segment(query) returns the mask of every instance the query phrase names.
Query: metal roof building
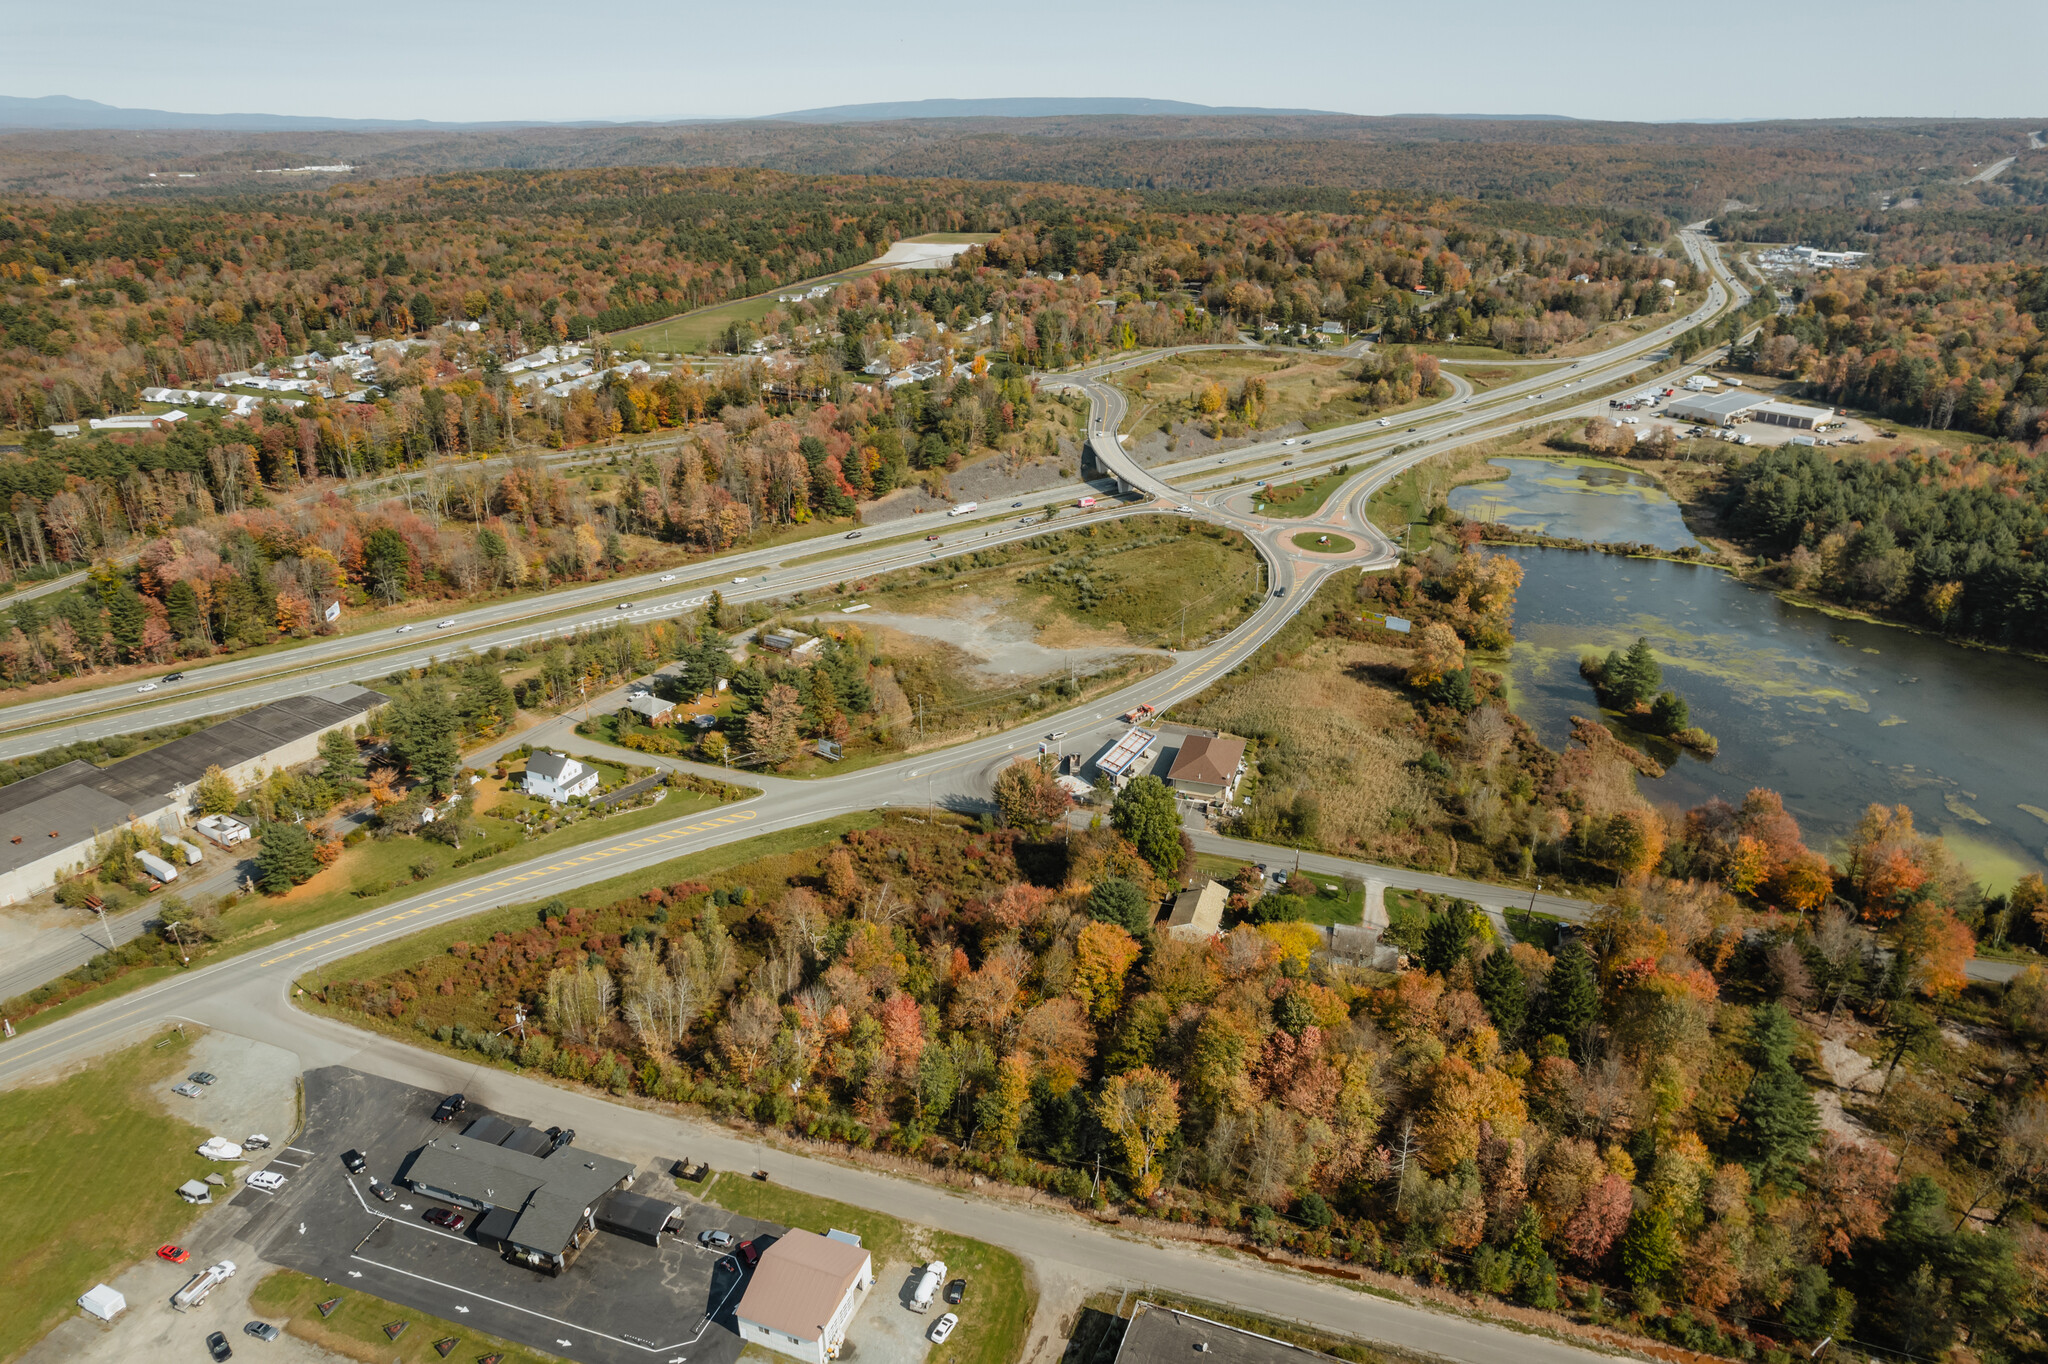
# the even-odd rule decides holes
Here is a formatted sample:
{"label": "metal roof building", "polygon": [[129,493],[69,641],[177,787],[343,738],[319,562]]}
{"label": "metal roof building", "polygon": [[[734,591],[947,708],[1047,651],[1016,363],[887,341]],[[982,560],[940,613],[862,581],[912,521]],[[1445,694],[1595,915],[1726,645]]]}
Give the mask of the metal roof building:
{"label": "metal roof building", "polygon": [[1769,401],[1761,395],[1738,393],[1719,394],[1687,394],[1675,398],[1664,407],[1662,415],[1672,418],[1724,426],[1742,421],[1755,409]]}
{"label": "metal roof building", "polygon": [[191,791],[210,766],[218,765],[237,788],[252,784],[261,774],[315,759],[320,737],[331,730],[362,722],[386,698],[380,693],[342,684],[275,702],[102,768],[79,759],[0,788],[0,901],[4,905],[32,897],[85,865],[102,837],[125,825],[138,822],[172,834],[183,827]]}
{"label": "metal roof building", "polygon": [[1335,1357],[1237,1327],[1229,1326],[1188,1312],[1141,1301],[1135,1306],[1113,1364],[1185,1364],[1195,1352],[1227,1364],[1337,1364]]}
{"label": "metal roof building", "polygon": [[838,1356],[847,1326],[874,1279],[870,1253],[840,1233],[828,1237],[794,1228],[775,1240],[763,1253],[735,1313],[741,1339],[817,1364]]}

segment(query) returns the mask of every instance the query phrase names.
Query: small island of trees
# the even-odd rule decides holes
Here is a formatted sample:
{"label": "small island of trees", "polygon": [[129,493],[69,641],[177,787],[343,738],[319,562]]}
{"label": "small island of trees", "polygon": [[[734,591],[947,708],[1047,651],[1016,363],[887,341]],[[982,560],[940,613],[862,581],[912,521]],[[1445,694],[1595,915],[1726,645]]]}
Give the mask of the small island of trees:
{"label": "small island of trees", "polygon": [[1706,731],[1691,724],[1688,703],[1671,689],[1662,689],[1663,673],[1646,638],[1639,637],[1625,653],[1611,649],[1603,660],[1589,653],[1581,658],[1580,673],[1591,683],[1602,706],[1621,715],[1631,725],[1710,758],[1718,752],[1718,740]]}

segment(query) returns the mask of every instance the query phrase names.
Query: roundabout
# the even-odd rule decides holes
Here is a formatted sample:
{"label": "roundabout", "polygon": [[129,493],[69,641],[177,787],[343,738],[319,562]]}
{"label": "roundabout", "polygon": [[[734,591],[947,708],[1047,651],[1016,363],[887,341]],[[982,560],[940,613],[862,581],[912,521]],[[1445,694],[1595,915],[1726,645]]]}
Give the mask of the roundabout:
{"label": "roundabout", "polygon": [[1357,548],[1354,540],[1338,533],[1313,531],[1299,531],[1291,537],[1291,544],[1296,549],[1310,553],[1331,554],[1349,554]]}

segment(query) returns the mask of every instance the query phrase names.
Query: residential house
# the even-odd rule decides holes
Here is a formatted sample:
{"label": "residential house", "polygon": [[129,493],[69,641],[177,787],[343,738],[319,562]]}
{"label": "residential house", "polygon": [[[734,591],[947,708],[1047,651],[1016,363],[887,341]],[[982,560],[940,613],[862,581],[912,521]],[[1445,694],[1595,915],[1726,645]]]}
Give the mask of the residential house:
{"label": "residential house", "polygon": [[523,788],[526,793],[559,804],[578,796],[589,796],[596,791],[601,776],[596,770],[565,754],[551,751],[533,753],[529,758]]}

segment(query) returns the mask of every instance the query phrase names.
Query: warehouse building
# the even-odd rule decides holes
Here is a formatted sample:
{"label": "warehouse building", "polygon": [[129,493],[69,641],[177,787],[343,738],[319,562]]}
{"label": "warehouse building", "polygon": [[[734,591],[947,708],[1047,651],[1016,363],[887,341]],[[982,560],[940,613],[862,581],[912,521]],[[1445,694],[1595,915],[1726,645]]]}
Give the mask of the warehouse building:
{"label": "warehouse building", "polygon": [[1765,404],[1767,400],[1759,395],[1738,393],[1688,395],[1673,399],[1663,410],[1663,415],[1676,420],[1685,420],[1716,426],[1731,426],[1747,419],[1755,409]]}
{"label": "warehouse building", "polygon": [[1844,421],[1831,408],[1774,401],[1757,404],[1748,414],[1749,419],[1772,425],[1810,431],[1821,431],[1840,427]]}
{"label": "warehouse building", "polygon": [[854,1234],[834,1230],[826,1236],[794,1228],[778,1238],[763,1252],[734,1315],[741,1339],[814,1364],[823,1364],[839,1356],[847,1327],[874,1280],[871,1258]]}
{"label": "warehouse building", "polygon": [[556,1136],[487,1115],[472,1122],[459,1137],[432,1141],[412,1155],[400,1178],[415,1192],[479,1212],[472,1232],[480,1243],[497,1247],[508,1260],[557,1276],[570,1265],[597,1231],[599,1206],[606,1195],[632,1184],[633,1165],[561,1143]]}
{"label": "warehouse building", "polygon": [[252,784],[265,774],[315,759],[320,738],[333,729],[361,724],[386,698],[380,693],[344,684],[280,700],[103,768],[79,759],[0,788],[0,896],[0,904],[16,903],[36,895],[88,865],[99,839],[125,825],[140,824],[173,836],[187,826],[192,792],[209,767],[217,765],[238,789]]}

